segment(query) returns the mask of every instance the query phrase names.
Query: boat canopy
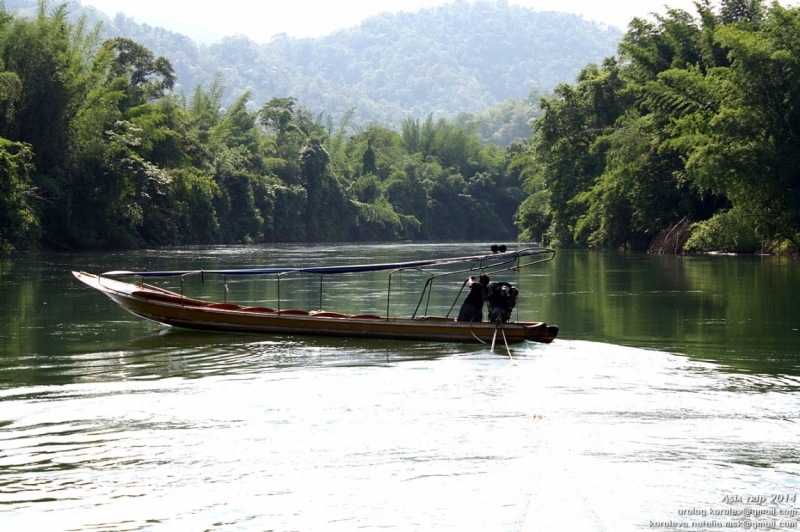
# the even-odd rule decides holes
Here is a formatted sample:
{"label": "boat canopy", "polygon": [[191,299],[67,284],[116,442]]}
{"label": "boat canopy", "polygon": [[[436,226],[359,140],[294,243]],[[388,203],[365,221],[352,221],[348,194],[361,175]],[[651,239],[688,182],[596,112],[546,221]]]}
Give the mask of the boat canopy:
{"label": "boat canopy", "polygon": [[523,257],[551,253],[555,254],[554,250],[547,248],[536,247],[519,250],[472,256],[433,259],[418,261],[391,263],[300,268],[294,267],[284,267],[253,269],[197,270],[153,271],[127,271],[123,270],[106,272],[101,275],[106,277],[125,276],[158,277],[183,276],[193,274],[211,274],[233,276],[262,275],[278,275],[292,273],[305,273],[321,275],[330,275],[378,271],[412,269],[450,264],[476,262],[489,264],[505,261],[512,261]]}

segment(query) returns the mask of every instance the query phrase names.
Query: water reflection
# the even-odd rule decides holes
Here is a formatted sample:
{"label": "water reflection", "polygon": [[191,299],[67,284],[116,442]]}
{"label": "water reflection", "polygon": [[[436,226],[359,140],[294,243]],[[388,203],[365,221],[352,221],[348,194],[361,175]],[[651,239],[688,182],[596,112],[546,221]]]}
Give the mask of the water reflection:
{"label": "water reflection", "polygon": [[247,335],[162,329],[144,334],[109,350],[100,349],[87,352],[44,357],[16,357],[16,366],[7,363],[0,374],[0,385],[44,385],[125,380],[159,379],[172,377],[193,378],[212,376],[258,374],[268,371],[280,371],[294,368],[386,365],[414,359],[433,359],[473,352],[481,347],[455,344],[421,344],[400,341],[376,342],[367,340],[305,337],[296,337],[288,335]]}
{"label": "water reflection", "polygon": [[[562,335],[551,345],[524,344],[514,348],[514,363],[482,346],[304,337],[208,333],[164,329],[134,317],[71,278],[69,270],[157,269],[390,261],[475,253],[474,245],[298,246],[234,247],[71,255],[21,254],[0,262],[0,514],[4,530],[324,530],[383,529],[527,531],[647,530],[651,521],[677,520],[679,508],[716,508],[725,494],[756,495],[797,491],[800,468],[794,443],[800,435],[797,321],[800,317],[796,260],[707,257],[687,258],[561,251],[554,262],[521,273],[520,318],[558,323]],[[326,281],[325,308],[343,301],[342,311],[385,312],[384,278],[366,276],[356,281]],[[276,296],[267,281],[230,282],[228,297],[244,303]],[[292,281],[292,305],[318,305],[317,279]],[[416,302],[413,278],[409,289],[397,292],[392,313],[411,313]],[[185,287],[226,298],[219,283]],[[436,313],[449,308],[450,297],[432,300]]]}
{"label": "water reflection", "polygon": [[[502,278],[520,286],[521,293],[516,318],[560,325],[560,339],[583,339],[687,354],[705,360],[718,362],[736,371],[773,375],[797,375],[800,352],[800,267],[797,260],[785,258],[721,257],[685,257],[561,250],[553,261]],[[84,254],[17,254],[0,262],[0,383],[59,383],[59,366],[67,376],[77,357],[108,357],[117,352],[135,352],[143,347],[140,337],[161,329],[121,311],[111,302],[72,279],[70,270],[99,272],[117,269],[164,269],[283,266],[405,261],[436,256],[476,254],[488,249],[488,245],[460,244],[390,244],[386,245],[268,246],[243,246]],[[288,277],[281,281],[282,307],[316,308],[345,313],[387,313],[386,274],[372,274],[325,278],[321,302],[318,276]],[[188,277],[183,288],[188,295],[248,305],[275,306],[278,296],[275,278],[204,280]],[[424,277],[406,272],[393,282],[389,311],[394,316],[410,316],[417,305]],[[404,357],[427,356],[422,346],[405,352],[401,344],[367,341],[354,349],[365,357],[380,358],[379,352]],[[463,279],[444,280],[430,302],[429,314],[446,314],[451,307]],[[221,348],[215,341],[198,337],[194,348]],[[170,289],[182,289],[175,279],[159,281]],[[192,337],[170,336],[168,341],[193,343]],[[313,346],[318,340],[296,338],[300,345]],[[231,343],[230,337],[222,336],[219,344]],[[335,349],[325,352],[336,359]]]}
{"label": "water reflection", "polygon": [[453,344],[437,344],[396,341],[377,342],[361,339],[292,336],[288,335],[250,335],[206,333],[171,329],[135,338],[125,359],[126,368],[137,378],[159,378],[167,376],[197,377],[207,375],[238,375],[296,368],[380,366],[409,360],[442,358],[476,351],[476,347]]}
{"label": "water reflection", "polygon": [[595,340],[689,354],[728,365],[733,368],[760,373],[782,373],[797,374],[800,343],[800,266],[796,260],[782,257],[763,258],[741,257],[686,257],[633,254],[563,251],[558,254],[554,270],[535,278],[537,312],[528,316],[560,324],[562,338]]}

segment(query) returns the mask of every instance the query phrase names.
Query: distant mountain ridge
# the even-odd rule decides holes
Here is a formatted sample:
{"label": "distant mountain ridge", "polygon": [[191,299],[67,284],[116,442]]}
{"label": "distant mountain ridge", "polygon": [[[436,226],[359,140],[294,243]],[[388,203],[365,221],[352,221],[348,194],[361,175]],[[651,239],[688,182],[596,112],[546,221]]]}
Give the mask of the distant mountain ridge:
{"label": "distant mountain ridge", "polygon": [[[181,34],[143,24],[121,14],[111,20],[93,8],[82,8],[78,2],[68,2],[71,12],[87,12],[91,21],[103,20],[107,37],[126,36],[171,60],[179,80],[175,91],[189,93],[199,84],[207,85],[221,72],[226,90],[224,102],[227,106],[246,92],[250,93],[249,109],[257,108],[273,97],[294,96],[300,104],[314,111],[341,117],[350,107],[356,107],[355,120],[361,123],[375,121],[395,126],[407,115],[453,118],[460,113],[475,113],[508,99],[523,99],[534,85],[547,92],[560,82],[572,82],[582,67],[614,54],[623,31],[591,22],[573,14],[538,12],[501,1],[457,2],[412,13],[384,14],[371,17],[355,27],[318,38],[294,39],[281,34],[266,44],[258,44],[243,36],[227,37],[217,44],[199,45]],[[35,7],[35,1],[7,0],[6,9]]]}

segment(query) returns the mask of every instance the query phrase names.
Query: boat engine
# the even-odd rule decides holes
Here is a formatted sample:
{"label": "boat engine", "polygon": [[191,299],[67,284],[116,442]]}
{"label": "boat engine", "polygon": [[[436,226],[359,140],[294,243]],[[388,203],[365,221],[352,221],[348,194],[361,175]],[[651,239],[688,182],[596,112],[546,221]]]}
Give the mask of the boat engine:
{"label": "boat engine", "polygon": [[489,318],[489,322],[502,323],[509,321],[513,309],[516,303],[518,295],[518,289],[507,282],[495,282],[490,285],[488,298]]}

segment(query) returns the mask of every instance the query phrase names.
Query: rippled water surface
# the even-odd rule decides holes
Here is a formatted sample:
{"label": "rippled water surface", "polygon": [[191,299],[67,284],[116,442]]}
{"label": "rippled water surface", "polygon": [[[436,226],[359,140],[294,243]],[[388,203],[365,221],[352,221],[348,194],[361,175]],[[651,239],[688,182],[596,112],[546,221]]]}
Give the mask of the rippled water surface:
{"label": "rippled water surface", "polygon": [[[0,526],[4,530],[444,530],[544,531],[709,530],[752,527],[791,531],[799,524],[800,356],[800,268],[793,260],[732,257],[687,258],[560,252],[552,263],[539,265],[509,279],[521,288],[519,318],[559,324],[562,333],[552,345],[525,344],[491,353],[487,346],[204,333],[163,329],[134,317],[71,278],[70,270],[204,267],[389,261],[478,252],[476,245],[422,245],[214,248],[94,255],[17,255],[0,263]],[[386,312],[385,277],[378,275],[325,282],[324,309],[345,312]],[[190,284],[186,292],[245,304],[275,297],[272,284],[253,282]],[[297,279],[280,288],[296,307],[319,306],[318,280]],[[408,287],[399,282],[389,311],[399,316],[413,311],[418,283],[412,278]],[[453,292],[432,301],[433,310],[447,312]]]}

